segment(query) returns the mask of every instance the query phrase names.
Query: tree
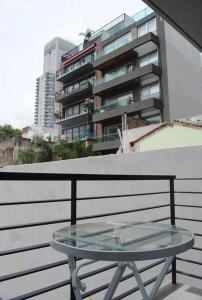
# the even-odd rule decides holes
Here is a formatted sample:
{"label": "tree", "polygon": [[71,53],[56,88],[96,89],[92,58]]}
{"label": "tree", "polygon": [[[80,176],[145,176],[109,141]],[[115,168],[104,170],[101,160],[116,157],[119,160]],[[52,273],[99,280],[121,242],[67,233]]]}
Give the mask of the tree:
{"label": "tree", "polygon": [[88,43],[89,40],[92,35],[93,32],[94,31],[89,28],[87,28],[85,33],[81,32],[83,33],[79,33],[79,35],[84,36],[84,47],[86,43]]}
{"label": "tree", "polygon": [[69,146],[70,143],[66,140],[61,140],[60,143],[53,146],[53,160],[61,160],[70,159],[71,157],[71,148]]}
{"label": "tree", "polygon": [[23,149],[25,150],[21,150],[19,154],[19,159],[18,163],[25,164],[29,164],[37,162],[36,159],[36,152],[32,149]]}
{"label": "tree", "polygon": [[6,139],[4,138],[9,138],[16,137],[14,138],[18,139],[22,138],[22,134],[20,129],[14,128],[9,124],[5,124],[5,125],[0,126],[0,138]]}

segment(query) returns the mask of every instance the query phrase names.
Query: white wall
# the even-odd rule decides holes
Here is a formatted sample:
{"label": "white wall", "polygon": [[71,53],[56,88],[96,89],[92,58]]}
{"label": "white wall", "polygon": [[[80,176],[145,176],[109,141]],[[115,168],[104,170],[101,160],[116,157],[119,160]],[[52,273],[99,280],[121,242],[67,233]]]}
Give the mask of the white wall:
{"label": "white wall", "polygon": [[[201,177],[201,167],[202,147],[182,148],[121,155],[112,155],[38,164],[4,167],[2,171],[70,173],[93,173],[128,174],[175,174],[179,177]],[[65,198],[69,197],[70,189],[69,183],[63,182],[0,182],[0,201],[12,201]],[[0,226],[65,218],[70,217],[70,208],[68,202],[59,204],[46,204],[9,207],[0,207]],[[81,201],[78,205],[78,216],[103,213],[168,203],[170,196],[166,195],[125,198],[116,198],[104,200]],[[68,275],[67,266],[58,268],[9,281],[1,284],[0,297],[7,299],[66,279]],[[78,185],[79,190],[78,195],[84,197],[96,195],[106,195],[143,192],[162,191],[168,190],[168,184],[164,182],[159,183],[149,182],[127,182],[123,183],[107,182],[97,182],[91,183],[83,182]],[[31,267],[38,266],[65,258],[65,256],[61,255],[50,248],[46,248],[39,250],[0,258],[0,275],[24,270]],[[14,230],[10,232],[4,231],[0,232],[1,240],[0,251],[10,248],[14,248],[48,241],[53,231],[66,225],[65,223],[53,225]],[[132,214],[127,214],[107,218],[115,220],[150,220],[161,217],[169,216],[169,207]],[[49,300],[62,300],[67,299],[67,287],[32,299]],[[87,287],[91,289],[101,284],[108,282],[113,271],[87,279]],[[201,182],[193,183],[188,181],[181,183],[176,183],[176,190],[201,190]],[[193,218],[201,218],[201,211],[194,209],[185,210],[176,208],[177,215]],[[117,293],[121,293],[135,285],[135,280],[131,279],[121,284]],[[193,223],[179,221],[176,223],[199,233],[198,223]],[[176,202],[190,203],[190,196],[176,194]],[[191,250],[184,255],[202,261],[202,254]],[[178,275],[178,281],[183,281],[191,285],[200,285],[197,281]],[[156,274],[160,268],[151,271],[143,274],[144,278],[148,279]],[[200,204],[200,195],[191,195],[191,202]],[[191,271],[197,274],[201,271],[195,266],[191,266]],[[183,264],[183,271],[190,271],[190,264]],[[92,299],[100,300],[102,295],[96,295]],[[198,238],[195,245],[202,246]],[[135,296],[131,296],[126,299],[132,300]],[[97,221],[101,219],[93,219]]]}

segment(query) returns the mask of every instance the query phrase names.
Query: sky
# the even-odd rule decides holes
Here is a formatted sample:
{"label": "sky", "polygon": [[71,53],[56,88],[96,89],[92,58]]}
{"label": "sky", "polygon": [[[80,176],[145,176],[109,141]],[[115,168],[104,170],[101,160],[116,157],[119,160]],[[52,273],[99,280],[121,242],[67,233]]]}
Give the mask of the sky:
{"label": "sky", "polygon": [[78,34],[85,31],[87,27],[93,30],[98,29],[115,18],[123,13],[133,15],[147,6],[140,0],[41,0],[0,0],[0,125],[5,124],[10,124],[15,127],[21,128],[33,124],[35,96],[35,86],[36,78],[42,74],[43,66],[43,53],[44,45],[56,36],[66,39],[76,44],[82,43],[82,37]]}

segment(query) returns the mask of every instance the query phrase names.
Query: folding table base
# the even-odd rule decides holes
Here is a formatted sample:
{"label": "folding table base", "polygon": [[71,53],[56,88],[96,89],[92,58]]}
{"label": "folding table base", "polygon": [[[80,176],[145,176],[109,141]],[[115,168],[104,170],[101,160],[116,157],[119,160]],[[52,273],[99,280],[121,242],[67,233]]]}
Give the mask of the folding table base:
{"label": "folding table base", "polygon": [[[104,297],[103,300],[111,300],[119,284],[124,273],[126,268],[129,268],[133,273],[143,298],[143,300],[154,300],[162,282],[174,258],[175,257],[167,257],[163,266],[150,293],[148,294],[145,288],[139,272],[135,263],[136,262],[119,262],[116,270],[114,274]],[[70,274],[71,276],[73,289],[75,294],[76,300],[82,300],[82,296],[81,291],[84,292],[86,288],[85,284],[81,282],[78,276],[78,271],[79,273],[80,268],[85,266],[97,262],[95,261],[89,261],[76,267],[75,261],[74,257],[69,255],[68,258],[69,262]]]}

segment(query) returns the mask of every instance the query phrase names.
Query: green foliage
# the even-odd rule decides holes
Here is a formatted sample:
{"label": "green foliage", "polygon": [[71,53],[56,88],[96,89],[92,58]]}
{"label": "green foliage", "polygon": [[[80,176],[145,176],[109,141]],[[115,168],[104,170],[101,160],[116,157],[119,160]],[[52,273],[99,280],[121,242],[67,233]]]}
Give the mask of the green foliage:
{"label": "green foliage", "polygon": [[4,138],[3,139],[15,137],[17,139],[23,138],[22,137],[21,131],[20,129],[14,128],[9,124],[4,124],[6,125],[0,125],[0,138]]}
{"label": "green foliage", "polygon": [[69,146],[71,144],[67,142],[69,141],[64,140],[61,140],[60,143],[53,146],[53,160],[61,160],[70,159],[71,157],[71,150]]}
{"label": "green foliage", "polygon": [[72,143],[70,143],[66,140],[62,140],[57,144],[53,144],[49,141],[44,140],[39,137],[35,137],[33,141],[33,148],[20,151],[19,159],[18,163],[24,164],[31,163],[44,162],[70,159],[83,157],[92,156],[92,149],[91,147],[87,147],[85,146],[85,142],[83,141],[78,140]]}
{"label": "green foliage", "polygon": [[36,152],[32,149],[23,149],[25,150],[21,150],[19,154],[19,163],[24,164],[29,164],[37,162],[36,159]]}

